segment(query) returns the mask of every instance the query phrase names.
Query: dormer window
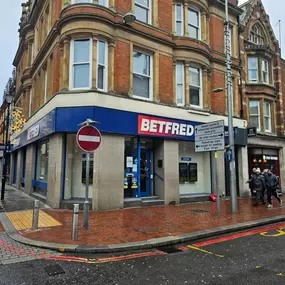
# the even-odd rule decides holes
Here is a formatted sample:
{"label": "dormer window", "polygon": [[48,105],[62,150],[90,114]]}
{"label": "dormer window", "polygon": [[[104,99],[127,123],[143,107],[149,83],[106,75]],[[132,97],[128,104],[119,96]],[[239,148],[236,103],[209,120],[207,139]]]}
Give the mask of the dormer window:
{"label": "dormer window", "polygon": [[252,28],[252,29],[250,33],[250,41],[255,44],[260,45],[264,45],[265,43],[265,37],[262,29],[259,24],[255,24]]}

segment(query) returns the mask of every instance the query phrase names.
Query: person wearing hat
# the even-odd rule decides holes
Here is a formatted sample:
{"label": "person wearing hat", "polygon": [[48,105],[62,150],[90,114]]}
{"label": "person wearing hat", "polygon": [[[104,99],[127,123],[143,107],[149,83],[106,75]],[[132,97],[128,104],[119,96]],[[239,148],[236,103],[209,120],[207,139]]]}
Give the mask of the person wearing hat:
{"label": "person wearing hat", "polygon": [[264,200],[264,192],[266,188],[264,176],[262,174],[260,168],[257,168],[255,173],[248,182],[249,183],[252,185],[253,189],[256,193],[256,201],[254,205],[255,207],[258,206],[259,201],[261,201],[264,206],[266,204]]}

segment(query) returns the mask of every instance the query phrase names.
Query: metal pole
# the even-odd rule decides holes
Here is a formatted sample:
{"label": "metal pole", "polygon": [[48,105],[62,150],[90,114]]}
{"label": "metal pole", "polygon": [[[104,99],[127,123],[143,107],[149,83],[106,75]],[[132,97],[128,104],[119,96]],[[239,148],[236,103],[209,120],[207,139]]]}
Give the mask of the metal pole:
{"label": "metal pole", "polygon": [[35,200],[34,204],[33,215],[32,229],[34,230],[38,229],[39,212],[40,201],[39,200]]}
{"label": "metal pole", "polygon": [[86,180],[85,187],[86,185],[85,192],[85,196],[84,209],[83,226],[84,230],[88,230],[89,211],[89,201],[88,196],[89,198],[89,178],[90,160],[90,153],[86,153]]}
{"label": "metal pole", "polygon": [[72,240],[78,240],[78,222],[79,208],[79,204],[73,204],[74,208],[73,209],[73,216],[72,233]]}
{"label": "metal pole", "polygon": [[215,173],[216,187],[217,203],[217,211],[218,215],[220,215],[221,205],[220,197],[219,184],[219,174],[218,163],[218,159],[219,155],[218,152],[215,152]]}
{"label": "metal pole", "polygon": [[235,163],[235,153],[234,144],[233,121],[233,105],[232,83],[231,60],[231,51],[230,30],[229,21],[228,4],[228,0],[225,0],[225,17],[226,15],[225,23],[225,27],[226,49],[226,74],[227,84],[228,118],[228,127],[229,145],[228,152],[230,152],[229,159],[230,186],[231,201],[232,213],[238,213],[237,200],[236,178]]}
{"label": "metal pole", "polygon": [[4,162],[2,174],[2,178],[1,193],[1,200],[4,200],[5,190],[6,178],[8,170],[8,162],[7,164],[8,157],[7,159],[8,143],[9,128],[10,112],[10,104],[8,104],[7,119],[6,131],[5,146],[3,157],[4,158]]}

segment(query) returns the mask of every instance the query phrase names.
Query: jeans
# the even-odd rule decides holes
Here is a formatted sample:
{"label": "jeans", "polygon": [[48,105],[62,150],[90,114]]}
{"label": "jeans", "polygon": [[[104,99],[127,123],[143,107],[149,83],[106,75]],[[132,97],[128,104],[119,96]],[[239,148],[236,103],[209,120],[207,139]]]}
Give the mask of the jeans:
{"label": "jeans", "polygon": [[273,190],[267,189],[267,193],[268,201],[269,204],[272,204],[272,195],[277,199],[279,203],[281,202],[280,198],[279,198],[276,190]]}
{"label": "jeans", "polygon": [[263,191],[256,191],[256,205],[261,201],[263,204],[264,202],[264,196]]}

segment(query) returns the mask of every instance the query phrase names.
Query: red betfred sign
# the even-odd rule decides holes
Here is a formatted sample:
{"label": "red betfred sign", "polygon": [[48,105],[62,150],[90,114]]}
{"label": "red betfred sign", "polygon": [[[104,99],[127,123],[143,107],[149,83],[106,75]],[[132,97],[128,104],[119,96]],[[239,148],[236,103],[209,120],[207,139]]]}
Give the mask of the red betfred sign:
{"label": "red betfred sign", "polygon": [[79,146],[83,151],[88,152],[92,152],[99,148],[102,138],[101,139],[101,134],[99,130],[93,126],[89,126],[84,126],[78,131],[77,136],[77,142]]}

